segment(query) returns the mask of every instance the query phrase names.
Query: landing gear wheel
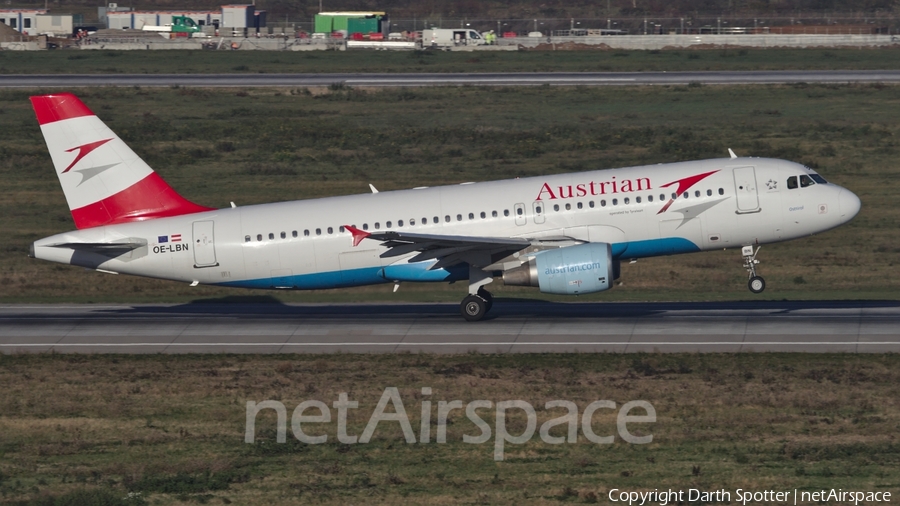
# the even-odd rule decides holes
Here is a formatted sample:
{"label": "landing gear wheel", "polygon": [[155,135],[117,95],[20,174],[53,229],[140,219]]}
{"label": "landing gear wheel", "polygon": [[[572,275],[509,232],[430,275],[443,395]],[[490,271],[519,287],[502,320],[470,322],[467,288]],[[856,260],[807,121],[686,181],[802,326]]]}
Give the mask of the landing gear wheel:
{"label": "landing gear wheel", "polygon": [[750,291],[756,294],[763,292],[765,288],[765,282],[763,278],[759,276],[754,276],[749,279],[748,286]]}
{"label": "landing gear wheel", "polygon": [[484,299],[476,295],[468,295],[463,300],[460,307],[461,315],[468,321],[479,321],[484,317],[488,310],[487,303]]}
{"label": "landing gear wheel", "polygon": [[477,296],[481,297],[485,301],[486,305],[486,312],[489,312],[491,310],[493,303],[493,295],[482,287],[477,291]]}

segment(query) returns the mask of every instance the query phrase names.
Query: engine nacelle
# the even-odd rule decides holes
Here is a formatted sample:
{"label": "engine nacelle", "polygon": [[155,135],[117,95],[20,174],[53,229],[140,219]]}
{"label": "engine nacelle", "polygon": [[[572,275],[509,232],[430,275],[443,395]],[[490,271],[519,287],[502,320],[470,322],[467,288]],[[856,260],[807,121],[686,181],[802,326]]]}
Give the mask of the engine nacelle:
{"label": "engine nacelle", "polygon": [[611,245],[606,243],[588,243],[540,252],[525,265],[503,272],[503,280],[506,285],[539,287],[541,292],[546,293],[569,295],[592,293],[607,290],[612,286],[614,270]]}

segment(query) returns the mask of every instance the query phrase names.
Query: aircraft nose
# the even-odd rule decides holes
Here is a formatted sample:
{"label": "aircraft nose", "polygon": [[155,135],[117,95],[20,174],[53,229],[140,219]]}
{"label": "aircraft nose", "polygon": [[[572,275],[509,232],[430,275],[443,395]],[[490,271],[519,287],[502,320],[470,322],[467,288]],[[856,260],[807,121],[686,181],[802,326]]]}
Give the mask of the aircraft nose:
{"label": "aircraft nose", "polygon": [[861,208],[861,202],[857,195],[846,189],[842,189],[839,194],[838,198],[841,214],[842,217],[848,221],[857,215]]}

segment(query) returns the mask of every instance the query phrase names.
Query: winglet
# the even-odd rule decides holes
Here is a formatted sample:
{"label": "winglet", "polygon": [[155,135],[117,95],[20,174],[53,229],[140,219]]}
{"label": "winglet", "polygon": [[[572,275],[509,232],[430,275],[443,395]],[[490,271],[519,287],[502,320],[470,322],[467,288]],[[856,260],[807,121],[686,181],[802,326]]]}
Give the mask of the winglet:
{"label": "winglet", "polygon": [[344,228],[352,234],[352,240],[353,238],[352,246],[355,247],[359,245],[361,241],[370,236],[370,233],[349,225],[344,225]]}
{"label": "winglet", "polygon": [[730,155],[730,158],[733,159],[738,158],[736,154],[734,153],[732,149],[728,148],[728,151]]}

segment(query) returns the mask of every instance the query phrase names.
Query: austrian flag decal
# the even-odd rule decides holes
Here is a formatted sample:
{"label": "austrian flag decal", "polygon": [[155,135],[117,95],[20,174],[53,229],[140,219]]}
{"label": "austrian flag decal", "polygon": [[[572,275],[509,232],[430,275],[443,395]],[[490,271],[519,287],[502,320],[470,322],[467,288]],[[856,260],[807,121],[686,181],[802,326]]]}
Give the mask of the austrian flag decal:
{"label": "austrian flag decal", "polygon": [[158,240],[157,242],[161,244],[169,242],[181,242],[182,238],[181,234],[173,234],[171,235],[158,236]]}

